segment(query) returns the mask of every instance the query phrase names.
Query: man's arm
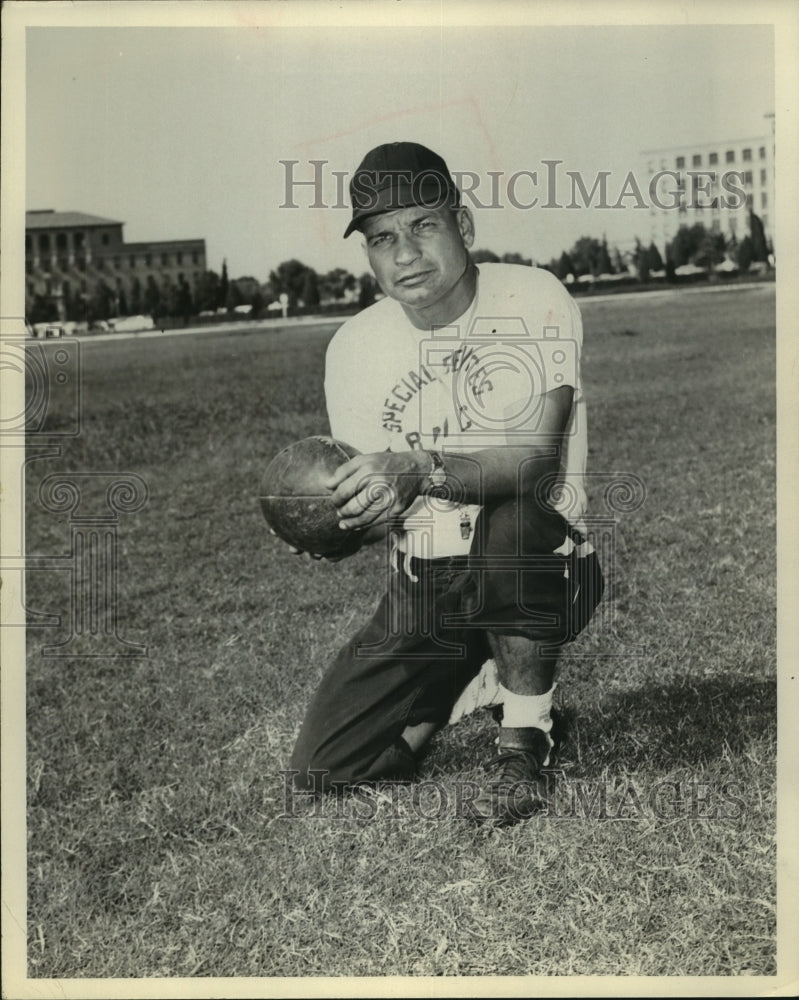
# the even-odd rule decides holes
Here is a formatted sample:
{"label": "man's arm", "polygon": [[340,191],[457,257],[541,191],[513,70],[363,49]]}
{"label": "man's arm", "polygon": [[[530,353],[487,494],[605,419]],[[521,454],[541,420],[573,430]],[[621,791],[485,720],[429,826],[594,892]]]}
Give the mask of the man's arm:
{"label": "man's arm", "polygon": [[[535,427],[522,435],[517,427],[508,443],[461,455],[446,453],[447,484],[457,502],[481,504],[515,497],[520,490],[525,496],[533,493],[542,478],[558,471],[565,432],[570,418],[574,389],[570,386],[563,386],[544,394],[541,412],[536,414]],[[428,475],[431,468],[430,454],[424,451],[384,452],[359,455],[340,467],[325,485],[334,490],[333,500],[339,509],[343,528],[356,528],[380,524],[405,512],[418,496],[430,492]]]}

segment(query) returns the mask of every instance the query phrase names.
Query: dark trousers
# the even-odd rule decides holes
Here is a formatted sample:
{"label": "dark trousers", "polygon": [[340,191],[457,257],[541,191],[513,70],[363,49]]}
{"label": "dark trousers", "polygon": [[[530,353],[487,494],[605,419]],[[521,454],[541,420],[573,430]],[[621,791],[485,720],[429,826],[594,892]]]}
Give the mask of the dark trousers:
{"label": "dark trousers", "polygon": [[385,778],[413,777],[406,765],[391,748],[405,728],[426,721],[444,724],[461,692],[490,656],[487,633],[522,635],[550,647],[569,642],[585,627],[602,596],[603,580],[596,554],[554,553],[569,535],[579,544],[582,540],[558,513],[520,508],[515,501],[487,510],[471,555],[432,560],[409,559],[391,573],[388,588],[369,622],[339,651],[311,701],[290,761],[296,787],[327,790],[332,783],[353,784]]}

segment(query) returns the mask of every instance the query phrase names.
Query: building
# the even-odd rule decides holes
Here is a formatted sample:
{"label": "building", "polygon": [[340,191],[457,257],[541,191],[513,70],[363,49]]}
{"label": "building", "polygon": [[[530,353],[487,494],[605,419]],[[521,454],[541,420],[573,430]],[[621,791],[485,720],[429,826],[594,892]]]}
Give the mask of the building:
{"label": "building", "polygon": [[[707,228],[739,241],[749,233],[749,214],[752,210],[761,219],[767,240],[771,239],[773,230],[775,191],[774,171],[775,157],[774,135],[770,134],[741,139],[693,144],[646,151],[641,154],[644,177],[650,186],[649,213],[651,239],[662,251],[674,236],[680,226],[701,223]],[[654,203],[652,197],[652,187],[656,183],[659,194]]]}
{"label": "building", "polygon": [[29,317],[36,310],[51,311],[58,319],[75,318],[84,319],[93,312],[107,311],[111,315],[152,311],[156,303],[165,310],[177,294],[196,293],[206,268],[205,240],[201,239],[124,243],[121,222],[73,211],[38,210],[26,212],[25,259],[26,285],[26,311]]}

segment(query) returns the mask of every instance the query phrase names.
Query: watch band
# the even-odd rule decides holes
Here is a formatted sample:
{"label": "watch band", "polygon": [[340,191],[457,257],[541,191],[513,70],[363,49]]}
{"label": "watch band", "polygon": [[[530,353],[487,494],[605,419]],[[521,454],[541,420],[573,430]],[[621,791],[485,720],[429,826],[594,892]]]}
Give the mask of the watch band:
{"label": "watch band", "polygon": [[430,451],[431,467],[428,477],[429,488],[433,491],[437,491],[441,489],[446,485],[447,475],[442,456],[436,451]]}

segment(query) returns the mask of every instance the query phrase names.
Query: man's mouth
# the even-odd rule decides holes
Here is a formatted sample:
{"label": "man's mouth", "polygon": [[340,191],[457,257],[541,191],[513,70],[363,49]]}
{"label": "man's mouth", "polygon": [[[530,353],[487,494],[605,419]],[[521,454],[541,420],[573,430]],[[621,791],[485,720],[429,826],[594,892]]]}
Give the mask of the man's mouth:
{"label": "man's mouth", "polygon": [[429,276],[432,272],[428,270],[418,272],[408,275],[396,280],[395,284],[405,287],[414,287],[423,283]]}

